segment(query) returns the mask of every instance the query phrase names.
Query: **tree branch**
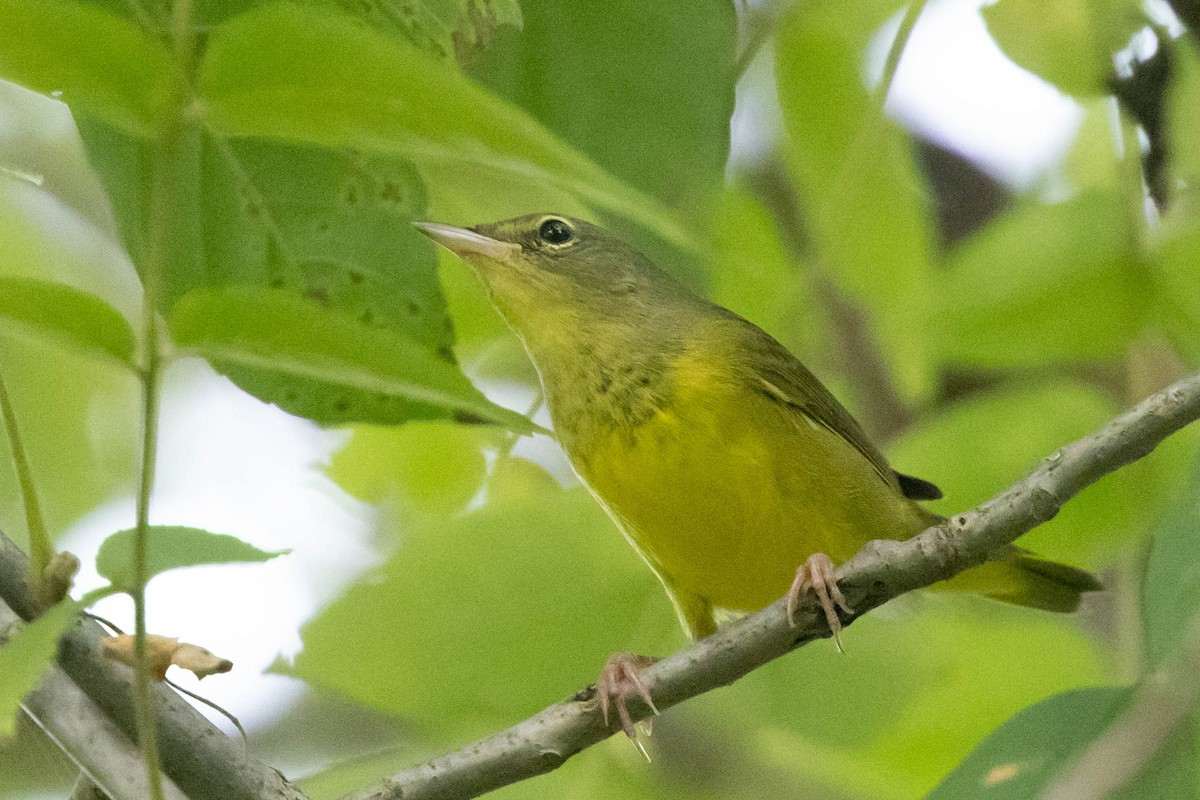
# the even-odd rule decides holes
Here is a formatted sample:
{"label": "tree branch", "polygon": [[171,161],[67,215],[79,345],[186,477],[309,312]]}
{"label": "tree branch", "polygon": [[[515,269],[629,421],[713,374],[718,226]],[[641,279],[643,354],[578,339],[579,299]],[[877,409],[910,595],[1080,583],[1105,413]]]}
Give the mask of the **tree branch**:
{"label": "tree branch", "polygon": [[[54,667],[43,678],[37,688],[23,699],[22,707],[32,720],[82,772],[81,781],[96,788],[100,795],[115,800],[138,800],[147,796],[148,792],[140,750],[90,699],[61,669]],[[24,621],[4,602],[0,600],[0,630],[15,631]],[[187,800],[169,779],[163,786],[168,800]]]}
{"label": "tree branch", "polygon": [[[158,736],[164,773],[192,800],[304,800],[304,796],[277,771],[249,756],[242,744],[229,738],[174,692],[160,683],[151,687],[158,721]],[[132,708],[133,677],[130,669],[103,656],[98,642],[102,634],[97,624],[87,621],[73,628],[60,643],[58,664],[67,675],[131,741],[136,741],[136,727]],[[37,616],[37,598],[29,579],[29,560],[10,539],[0,532],[0,598],[25,621]]]}
{"label": "tree branch", "polygon": [[[844,623],[910,590],[924,587],[984,562],[993,551],[1054,516],[1064,503],[1098,479],[1150,453],[1163,439],[1200,417],[1200,375],[1195,375],[1151,397],[1090,436],[1066,446],[1044,459],[1028,477],[975,509],[957,515],[907,541],[874,540],[839,570],[839,581],[856,614],[843,616]],[[571,756],[611,735],[592,701],[595,687],[591,687],[501,732],[390,777],[373,786],[347,796],[344,800],[447,800],[474,797],[494,789],[553,770]],[[663,709],[734,681],[758,667],[813,640],[830,635],[823,618],[811,606],[801,610],[795,629],[787,624],[783,600],[721,629],[646,670],[658,708]],[[635,718],[645,718],[650,711],[635,700],[630,705]]]}

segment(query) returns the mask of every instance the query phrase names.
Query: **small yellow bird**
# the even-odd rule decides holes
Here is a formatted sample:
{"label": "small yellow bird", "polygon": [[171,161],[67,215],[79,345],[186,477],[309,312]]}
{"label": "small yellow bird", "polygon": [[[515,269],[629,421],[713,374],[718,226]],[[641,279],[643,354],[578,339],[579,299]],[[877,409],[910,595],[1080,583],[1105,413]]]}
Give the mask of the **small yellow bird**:
{"label": "small yellow bird", "polygon": [[[539,214],[468,228],[415,222],[418,229],[468,262],[482,279],[495,306],[522,341],[540,376],[556,434],[576,471],[660,579],[690,635],[699,639],[715,631],[714,610],[753,611],[788,593],[790,616],[803,593],[812,588],[835,636],[841,626],[836,607],[848,609],[834,579],[834,564],[848,559],[871,538],[908,538],[941,519],[914,502],[942,496],[934,484],[895,472],[851,415],[789,351],[754,324],[691,293],[613,234],[593,224],[557,214]],[[993,560],[943,585],[1008,602],[1055,611],[1075,610],[1081,593],[1101,588],[1092,574],[1009,547],[995,554]],[[646,659],[619,653],[610,660],[597,684],[602,707],[615,702],[626,733],[633,733],[623,699],[633,691],[653,706],[637,671]]]}

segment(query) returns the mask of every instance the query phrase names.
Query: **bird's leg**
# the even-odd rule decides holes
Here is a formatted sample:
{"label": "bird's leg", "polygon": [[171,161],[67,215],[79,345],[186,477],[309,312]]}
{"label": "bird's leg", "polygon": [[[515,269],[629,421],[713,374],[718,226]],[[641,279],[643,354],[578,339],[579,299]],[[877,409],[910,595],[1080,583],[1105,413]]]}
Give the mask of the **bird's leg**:
{"label": "bird's leg", "polygon": [[[648,681],[640,672],[655,662],[656,658],[621,652],[610,656],[601,671],[596,683],[596,698],[606,725],[608,725],[610,707],[615,709],[621,728],[630,739],[637,743],[636,731],[627,706],[627,700],[636,694],[655,714],[659,713],[651,697]],[[639,743],[639,748],[645,754]]]}
{"label": "bird's leg", "polygon": [[839,607],[847,613],[853,613],[837,584],[834,564],[827,555],[817,553],[811,555],[797,570],[795,578],[787,594],[787,616],[790,626],[795,627],[794,616],[800,602],[801,596],[811,589],[824,613],[838,651],[843,652],[839,635],[842,625],[837,613]]}

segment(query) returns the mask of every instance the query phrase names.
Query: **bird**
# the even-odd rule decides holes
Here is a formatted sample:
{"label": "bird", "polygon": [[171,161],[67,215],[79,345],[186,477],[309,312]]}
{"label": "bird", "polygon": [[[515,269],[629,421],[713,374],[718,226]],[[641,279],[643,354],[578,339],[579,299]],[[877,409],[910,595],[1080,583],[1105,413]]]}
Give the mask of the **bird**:
{"label": "bird", "polygon": [[[660,580],[689,636],[698,640],[716,631],[718,613],[755,611],[786,595],[789,621],[805,594],[813,592],[835,639],[842,625],[838,611],[853,613],[836,583],[836,568],[872,538],[907,539],[943,519],[919,504],[943,496],[935,484],[894,470],[854,417],[790,351],[753,323],[689,290],[612,232],[590,221],[544,212],[470,227],[414,221],[416,229],[464,260],[480,278],[494,306],[521,341],[537,371],[556,436],[576,473]],[[993,553],[990,560],[944,585],[1010,603],[1059,612],[1075,611],[1082,593],[1103,588],[1091,573],[1010,546]],[[635,737],[626,701],[637,695],[653,710],[652,691],[640,674],[652,658],[616,652],[602,669],[596,693],[607,724],[609,706],[615,707],[625,734]]]}

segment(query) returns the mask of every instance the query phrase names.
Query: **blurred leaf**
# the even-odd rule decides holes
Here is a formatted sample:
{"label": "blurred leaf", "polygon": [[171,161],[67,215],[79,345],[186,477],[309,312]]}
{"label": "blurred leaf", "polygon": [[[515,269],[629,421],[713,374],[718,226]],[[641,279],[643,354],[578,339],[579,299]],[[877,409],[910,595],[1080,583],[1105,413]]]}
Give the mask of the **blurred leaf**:
{"label": "blurred leaf", "polygon": [[[70,109],[63,102],[0,79],[0,115],[23,122],[19,125],[11,125],[0,131],[0,195],[4,196],[6,205],[14,200],[28,214],[38,208],[37,219],[45,225],[44,238],[68,238],[71,227],[100,230],[107,234],[111,231],[111,215],[108,199],[93,172],[82,149]],[[73,212],[74,227],[45,223],[46,217],[68,211]],[[4,170],[15,170],[18,175],[32,176],[33,180],[17,180]],[[93,251],[92,262],[97,260]]]}
{"label": "blurred leaf", "polygon": [[[201,289],[189,293],[176,304],[171,316],[171,332],[176,343],[214,362],[219,367],[229,364],[258,371],[264,381],[274,373],[284,379],[276,388],[290,404],[303,398],[287,396],[289,378],[304,378],[328,385],[313,396],[334,408],[336,422],[355,418],[372,421],[371,410],[355,407],[353,389],[411,401],[406,416],[444,416],[454,411],[526,432],[533,430],[533,424],[521,415],[491,403],[451,364],[419,342],[397,331],[366,328],[341,315],[331,313],[284,290],[231,287],[217,290]],[[308,406],[305,415],[319,419],[320,407]]]}
{"label": "blurred leaf", "polygon": [[[1001,726],[968,756],[925,800],[974,800],[985,795],[990,800],[1020,800],[1044,796],[1053,781],[1060,779],[1087,747],[1104,734],[1129,706],[1135,687],[1096,687],[1059,694],[1023,711]],[[1112,800],[1179,800],[1196,796],[1198,775],[1194,731],[1186,724],[1143,763],[1141,771],[1126,784],[1104,795]]]}
{"label": "blurred leaf", "polygon": [[1190,213],[1200,213],[1200,138],[1196,134],[1200,105],[1200,52],[1191,36],[1183,35],[1171,42],[1173,75],[1167,89],[1167,101],[1168,141],[1170,146],[1171,172],[1179,180],[1176,188],[1183,197],[1175,199],[1178,204],[1181,200]]}
{"label": "blurred leaf", "polygon": [[463,59],[487,50],[505,27],[515,33],[522,25],[522,13],[518,0],[333,0],[332,4],[364,20],[379,31],[401,36],[416,46],[439,57]]}
{"label": "blurred leaf", "polygon": [[78,767],[35,724],[23,715],[18,715],[15,735],[6,741],[0,741],[0,791],[0,796],[7,800],[13,800],[42,794],[68,798],[79,773]]}
{"label": "blurred leaf", "polygon": [[[712,736],[746,741],[745,752],[728,754],[731,765],[751,758],[746,778],[770,769],[784,769],[802,785],[823,784],[848,796],[885,800],[908,800],[929,790],[972,746],[1013,713],[1058,691],[1113,679],[1100,650],[1068,617],[1035,613],[975,598],[922,595],[909,597],[862,619],[843,634],[848,656],[837,653],[828,643],[818,643],[760,669],[738,683],[736,691],[705,696],[692,710],[708,711],[702,723]],[[887,691],[886,711],[880,711],[880,691]]]}
{"label": "blurred leaf", "polygon": [[926,193],[915,163],[908,135],[882,115],[879,99],[869,94],[860,77],[870,34],[903,4],[881,0],[852,4],[822,0],[795,5],[777,35],[776,68],[780,102],[789,137],[790,163],[799,183],[804,221],[812,230],[815,263],[869,313],[873,336],[888,358],[888,366],[903,397],[914,398],[932,389],[932,363],[929,343],[930,277],[933,235]]}
{"label": "blurred leaf", "polygon": [[1176,348],[1189,359],[1193,366],[1200,365],[1200,338],[1195,333],[1200,330],[1200,292],[1195,291],[1200,281],[1200,208],[1198,204],[1196,217],[1192,219],[1178,219],[1164,229],[1164,236],[1155,249],[1153,254],[1155,290],[1154,298],[1156,314],[1164,332]]}
{"label": "blurred leaf", "polygon": [[165,47],[129,22],[93,6],[66,0],[0,0],[0,76],[45,94],[54,94],[75,108],[88,111],[131,134],[148,135],[155,128],[168,100],[171,71]]}
{"label": "blurred leaf", "polygon": [[769,212],[746,191],[736,187],[729,187],[722,193],[712,235],[713,258],[711,300],[745,317],[788,345],[803,341],[803,319],[810,313],[805,281],[785,250]]}
{"label": "blurred leaf", "polygon": [[76,619],[79,610],[76,604],[68,600],[54,606],[37,619],[25,625],[0,646],[0,740],[13,736],[19,706],[24,697],[39,686],[43,676],[53,663],[59,639]]}
{"label": "blurred leaf", "polygon": [[546,473],[519,459],[511,459],[500,472],[504,485],[492,484],[487,505],[475,512],[437,524],[423,523],[406,531],[401,547],[379,573],[368,576],[303,628],[304,647],[290,673],[322,688],[334,690],[369,707],[417,719],[432,739],[463,738],[518,719],[590,683],[610,652],[623,649],[662,653],[680,637],[671,607],[654,578],[585,489],[563,491]]}
{"label": "blurred leaf", "polygon": [[729,122],[734,102],[736,19],[734,5],[726,0],[663,0],[649,4],[636,0],[614,0],[601,4],[584,0],[547,0],[526,5],[523,35],[509,38],[482,60],[471,63],[472,76],[527,111],[543,124],[619,178],[695,218],[706,219],[714,193],[722,183],[729,146]]}
{"label": "blurred leaf", "polygon": [[[98,227],[96,216],[109,217],[108,202],[102,189],[93,182],[79,179],[60,180],[52,173],[46,175],[42,187],[0,174],[0,274],[15,279],[30,279],[65,285],[102,300],[122,313],[127,320],[140,323],[142,293],[140,284],[123,251],[110,240],[107,226]],[[64,144],[41,157],[58,159],[62,150],[76,169],[89,169],[64,106],[71,129],[72,144]],[[72,193],[86,187],[87,198],[82,202],[90,208],[80,208],[75,197],[59,197],[56,192]],[[19,113],[28,106],[16,105],[13,109],[32,125],[45,119]],[[12,156],[18,165],[26,163],[24,154],[16,151]],[[89,220],[82,217],[89,210],[94,214]],[[34,160],[30,167],[41,166]]]}
{"label": "blurred leaf", "polygon": [[1132,691],[1128,687],[1096,687],[1059,694],[1019,713],[999,728],[979,746],[925,800],[976,800],[985,792],[989,800],[1025,800],[1040,796],[1046,786],[1072,758],[1102,732],[1123,711]]}
{"label": "blurred leaf", "polygon": [[433,422],[415,422],[399,427],[355,426],[350,442],[335,454],[327,470],[330,477],[347,493],[367,503],[378,504],[388,500],[399,500],[403,506],[445,515],[461,509],[480,489],[486,476],[486,461],[481,447],[490,440],[497,444],[500,438],[492,429]]}
{"label": "blurred leaf", "polygon": [[1123,175],[1127,171],[1122,162],[1117,142],[1114,138],[1113,102],[1110,97],[1088,99],[1081,103],[1084,115],[1064,162],[1064,168],[1074,189],[1084,194],[1091,193],[1095,194],[1120,192]]}
{"label": "blurred leaf", "polygon": [[[974,396],[951,406],[906,432],[889,449],[890,460],[902,471],[919,475],[939,484],[947,496],[930,507],[939,513],[950,514],[973,507],[1028,474],[1038,462],[1059,447],[1096,430],[1116,413],[1116,406],[1092,389],[1074,383],[1057,383]],[[1048,558],[1097,564],[1120,544],[1144,533],[1141,509],[1127,498],[1139,497],[1150,509],[1158,493],[1152,485],[1154,473],[1126,469],[1085,490],[1056,517],[1023,537],[1020,543]]]}
{"label": "blurred leaf", "polygon": [[99,298],[65,285],[30,278],[0,277],[0,320],[37,332],[74,347],[84,353],[108,356],[128,365],[132,365],[135,344],[132,329],[124,316]]}
{"label": "blurred leaf", "polygon": [[218,134],[275,138],[396,153],[412,159],[420,167],[439,164],[472,173],[500,172],[519,184],[548,184],[575,192],[583,199],[639,220],[663,235],[687,245],[690,236],[660,204],[617,180],[564,143],[523,112],[476,86],[451,66],[355,23],[352,19],[296,5],[273,3],[242,15],[215,32],[201,70],[200,85],[208,122]]}
{"label": "blurred leaf", "polygon": [[1114,73],[1113,54],[1128,44],[1131,35],[1146,24],[1140,12],[1140,4],[1124,0],[1059,0],[1049,3],[1032,0],[1001,0],[983,8],[981,13],[990,33],[1007,56],[1018,65],[1036,74],[1069,94],[1084,96],[1110,93],[1108,83]]}
{"label": "blurred leaf", "polygon": [[[15,407],[37,485],[45,518],[52,535],[59,535],[76,520],[119,492],[131,491],[137,435],[137,384],[129,372],[33,337],[0,340],[0,362]],[[24,531],[25,526],[11,459],[0,457],[0,527],[10,532]]]}
{"label": "blurred leaf", "polygon": [[469,266],[462,259],[444,250],[439,255],[439,276],[456,339],[456,347],[461,353],[464,348],[474,348],[505,336],[514,336],[490,300],[482,283]]}
{"label": "blurred leaf", "polygon": [[[233,536],[213,533],[193,527],[152,525],[148,530],[146,557],[147,579],[171,569],[212,564],[264,562],[290,551],[267,552],[261,550]],[[109,580],[113,586],[121,590],[133,588],[132,571],[135,529],[127,529],[111,534],[100,546],[96,560],[96,569],[100,576]]]}
{"label": "blurred leaf", "polygon": [[1146,644],[1151,664],[1160,665],[1177,650],[1191,627],[1190,622],[1200,611],[1200,459],[1193,467],[1191,481],[1183,494],[1166,512],[1156,526],[1143,591],[1142,611],[1144,619]]}
{"label": "blurred leaf", "polygon": [[[0,362],[17,412],[49,528],[54,535],[117,491],[125,489],[132,476],[132,453],[136,446],[136,383],[128,370],[114,369],[114,356],[127,364],[134,356],[129,320],[139,320],[141,290],[136,275],[121,253],[95,225],[108,215],[107,202],[93,178],[76,174],[87,166],[66,106],[6,83],[4,108],[16,123],[0,137],[1,160],[45,176],[42,184],[0,176],[0,287],[0,316],[8,316],[0,342]],[[10,458],[0,459],[0,528],[21,538],[25,527]]]}
{"label": "blurred leaf", "polygon": [[1138,332],[1148,313],[1150,282],[1137,254],[1135,235],[1122,199],[1113,195],[1084,194],[1059,205],[1029,205],[999,219],[966,242],[952,256],[937,296],[936,341],[944,359],[972,365],[1007,366],[1038,364],[1059,359],[1112,357],[1121,354]]}

